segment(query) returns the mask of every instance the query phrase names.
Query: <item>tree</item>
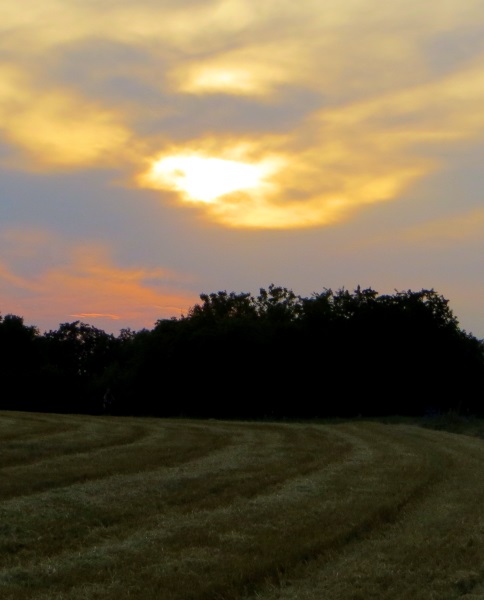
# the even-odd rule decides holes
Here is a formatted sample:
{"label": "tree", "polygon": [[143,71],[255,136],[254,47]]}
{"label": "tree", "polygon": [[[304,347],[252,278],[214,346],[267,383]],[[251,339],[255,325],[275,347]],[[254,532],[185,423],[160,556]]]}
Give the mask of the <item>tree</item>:
{"label": "tree", "polygon": [[45,370],[44,375],[45,382],[50,387],[52,402],[67,411],[96,412],[100,406],[107,387],[111,384],[104,377],[112,364],[117,341],[114,336],[85,323],[76,320],[75,322],[60,324],[58,330],[51,330],[44,335],[45,351],[48,358],[48,366]]}
{"label": "tree", "polygon": [[40,361],[38,342],[39,332],[36,327],[25,325],[23,317],[7,313],[3,318],[0,314],[0,376],[2,384],[2,391],[0,403],[0,407],[21,409],[31,407],[31,401],[36,392],[36,388],[38,384],[38,372]]}

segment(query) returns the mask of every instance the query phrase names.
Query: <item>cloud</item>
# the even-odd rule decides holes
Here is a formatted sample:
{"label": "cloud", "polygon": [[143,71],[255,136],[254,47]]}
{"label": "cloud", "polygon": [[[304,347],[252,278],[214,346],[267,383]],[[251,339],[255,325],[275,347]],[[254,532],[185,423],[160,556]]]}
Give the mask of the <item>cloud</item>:
{"label": "cloud", "polygon": [[36,91],[25,75],[9,67],[0,68],[0,126],[7,140],[26,151],[38,170],[47,167],[111,166],[117,164],[129,139],[129,133],[125,127],[117,121],[115,111],[105,109],[94,102],[79,98],[74,94],[56,89]]}
{"label": "cloud", "polygon": [[450,242],[469,242],[472,240],[482,241],[482,233],[484,226],[484,208],[479,208],[465,213],[433,220],[407,230],[402,233],[403,238],[409,241],[418,242],[442,243],[447,245]]}
{"label": "cloud", "polygon": [[[85,319],[108,332],[127,325],[136,329],[152,327],[157,319],[178,316],[186,311],[196,300],[196,296],[187,287],[187,277],[164,268],[124,267],[113,264],[108,247],[97,243],[84,243],[73,246],[62,238],[34,230],[12,230],[1,236],[2,260],[0,264],[0,290],[2,298],[2,314],[12,313],[22,316],[28,321],[30,314],[36,314],[40,322],[31,323],[46,328],[56,328],[59,322]],[[56,252],[47,263],[39,265],[37,258],[47,246],[55,245]]]}
{"label": "cloud", "polygon": [[[442,167],[441,149],[482,139],[484,116],[484,43],[483,0],[468,0],[465,11],[453,1],[439,3],[396,0],[389,5],[363,0],[294,3],[286,0],[223,0],[182,2],[143,0],[135,4],[125,1],[103,3],[101,19],[98,3],[48,0],[40,6],[28,0],[21,7],[9,6],[3,19],[4,62],[0,66],[0,129],[13,151],[7,159],[18,168],[51,170],[122,165],[143,186],[150,163],[175,154],[203,153],[204,158],[227,162],[242,145],[246,149],[238,159],[255,167],[272,160],[281,166],[263,181],[260,188],[222,195],[209,203],[191,205],[203,217],[226,227],[275,229],[314,227],[346,221],[368,205],[401,197],[411,185]],[[445,47],[448,57],[458,52],[460,60],[443,65],[435,59],[435,48]],[[470,38],[472,47],[457,52]],[[178,196],[180,204],[187,203],[182,190]]]}
{"label": "cloud", "polygon": [[[348,218],[367,204],[394,199],[403,193],[413,182],[445,166],[440,155],[443,147],[459,144],[471,144],[481,139],[484,132],[484,92],[483,57],[478,57],[464,69],[436,78],[430,82],[332,108],[326,107],[311,114],[291,131],[283,134],[247,136],[245,142],[252,155],[258,154],[261,160],[267,155],[278,156],[283,167],[270,178],[272,193],[240,193],[219,197],[217,201],[203,207],[209,217],[229,226],[279,228],[324,225]],[[225,144],[219,143],[219,157],[230,151],[230,139]],[[194,140],[186,143],[187,149],[200,147],[204,140]],[[208,146],[215,146],[213,139]]]}

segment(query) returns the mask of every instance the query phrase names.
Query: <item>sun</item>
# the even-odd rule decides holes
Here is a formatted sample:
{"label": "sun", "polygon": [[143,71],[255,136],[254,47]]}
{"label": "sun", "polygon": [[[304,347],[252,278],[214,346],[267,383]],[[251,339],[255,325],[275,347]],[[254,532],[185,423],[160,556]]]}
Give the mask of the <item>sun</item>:
{"label": "sun", "polygon": [[263,186],[263,180],[269,170],[263,165],[253,164],[219,158],[180,154],[164,157],[154,162],[147,177],[158,187],[164,187],[181,192],[188,201],[211,203],[221,196],[235,192]]}

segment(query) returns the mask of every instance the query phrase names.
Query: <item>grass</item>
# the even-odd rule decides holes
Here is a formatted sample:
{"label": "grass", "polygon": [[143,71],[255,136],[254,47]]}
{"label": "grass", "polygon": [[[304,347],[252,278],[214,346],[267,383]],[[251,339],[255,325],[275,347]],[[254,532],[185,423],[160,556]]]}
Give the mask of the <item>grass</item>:
{"label": "grass", "polygon": [[422,427],[410,422],[384,423],[364,420],[318,424],[222,422],[0,412],[0,599],[5,600],[120,600],[133,598],[147,600],[305,600],[327,598],[334,600],[383,599],[484,599],[484,485],[482,474],[484,443],[478,436],[482,426],[468,423],[469,436],[442,431],[444,424]]}

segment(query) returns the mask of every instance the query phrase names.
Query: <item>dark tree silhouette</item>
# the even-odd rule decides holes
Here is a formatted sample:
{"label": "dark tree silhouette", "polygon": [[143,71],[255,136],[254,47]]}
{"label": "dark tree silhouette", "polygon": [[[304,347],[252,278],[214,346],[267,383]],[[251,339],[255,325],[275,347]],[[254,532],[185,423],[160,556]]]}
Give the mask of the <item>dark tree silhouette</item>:
{"label": "dark tree silhouette", "polygon": [[0,398],[0,407],[11,409],[28,409],[35,404],[35,400],[38,390],[37,373],[41,359],[37,343],[39,334],[37,327],[25,325],[23,317],[7,314],[3,318],[0,314],[0,377],[2,384]]}
{"label": "dark tree silhouette", "polygon": [[44,335],[44,346],[48,361],[48,367],[44,373],[43,384],[48,389],[51,403],[58,409],[63,409],[70,412],[96,412],[101,410],[102,400],[109,383],[106,379],[106,372],[112,367],[113,359],[113,352],[116,342],[114,336],[85,323],[76,320],[75,322],[61,324],[58,330],[51,330]]}
{"label": "dark tree silhouette", "polygon": [[[304,298],[289,289],[271,284],[256,295],[223,291],[200,295],[200,300],[183,317],[158,320],[152,330],[122,330],[118,338],[82,322],[65,323],[43,335],[14,315],[0,316],[0,372],[3,384],[1,408],[74,412],[229,418],[309,418],[335,416],[343,417],[399,414],[422,415],[431,409],[483,415],[484,371],[484,344],[461,328],[446,299],[433,289],[405,290],[381,296],[375,289],[327,289]],[[109,396],[109,410],[104,404]]]}

